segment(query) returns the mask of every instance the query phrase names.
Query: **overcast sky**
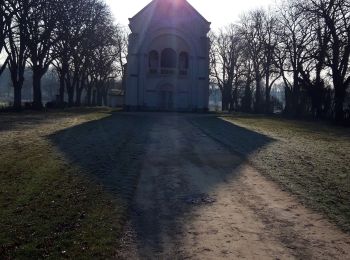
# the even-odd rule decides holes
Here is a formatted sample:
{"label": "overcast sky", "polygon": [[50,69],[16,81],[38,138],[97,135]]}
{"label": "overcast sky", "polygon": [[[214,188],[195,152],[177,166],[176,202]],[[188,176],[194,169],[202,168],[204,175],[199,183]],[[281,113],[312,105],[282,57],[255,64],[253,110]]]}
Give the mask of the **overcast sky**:
{"label": "overcast sky", "polygon": [[[212,28],[216,29],[238,20],[241,14],[245,12],[255,8],[272,6],[277,0],[216,0],[212,1],[206,0],[188,0],[204,17],[212,23]],[[109,4],[118,23],[125,25],[128,25],[128,18],[131,18],[133,16],[152,0],[104,0]]]}

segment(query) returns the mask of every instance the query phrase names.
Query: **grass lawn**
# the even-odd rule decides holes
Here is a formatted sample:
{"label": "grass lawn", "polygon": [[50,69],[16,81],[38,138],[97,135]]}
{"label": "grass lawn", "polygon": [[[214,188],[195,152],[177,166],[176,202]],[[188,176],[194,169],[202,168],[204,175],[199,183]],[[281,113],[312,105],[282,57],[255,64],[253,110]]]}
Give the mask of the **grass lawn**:
{"label": "grass lawn", "polygon": [[322,212],[335,222],[346,231],[350,231],[350,129],[332,126],[326,123],[316,122],[306,122],[247,115],[236,115],[232,116],[224,116],[223,119],[242,127],[259,133],[265,135],[274,140],[270,143],[250,155],[247,155],[252,162],[267,175],[298,196],[307,205]]}
{"label": "grass lawn", "polygon": [[[153,122],[142,115],[121,114],[109,109],[94,109],[68,110],[43,113],[0,113],[0,259],[49,258],[75,258],[79,259],[94,258],[112,258],[116,255],[119,238],[126,220],[127,213],[137,182],[150,132]],[[299,197],[302,202],[322,212],[345,230],[350,231],[350,128],[340,128],[322,123],[313,123],[247,115],[193,116],[192,122],[212,137],[248,159],[262,172]]]}
{"label": "grass lawn", "polygon": [[[141,144],[147,136],[133,137],[133,132],[129,130],[132,123],[141,127],[145,125],[141,120],[137,123],[125,117],[123,126],[118,125],[118,121],[113,119],[113,111],[106,109],[85,109],[44,113],[0,114],[0,259],[45,258],[110,258],[115,256],[119,238],[125,221],[129,202],[135,188],[140,161],[137,157],[142,155],[142,148]],[[115,156],[121,160],[110,159]]]}

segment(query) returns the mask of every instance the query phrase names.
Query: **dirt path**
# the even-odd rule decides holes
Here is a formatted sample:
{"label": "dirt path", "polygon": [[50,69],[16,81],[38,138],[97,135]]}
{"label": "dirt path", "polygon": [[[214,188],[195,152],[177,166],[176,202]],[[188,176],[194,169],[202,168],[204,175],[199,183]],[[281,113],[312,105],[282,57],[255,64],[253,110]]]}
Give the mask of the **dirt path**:
{"label": "dirt path", "polygon": [[171,115],[163,116],[155,114],[150,116],[154,122],[147,147],[137,193],[134,202],[131,219],[126,229],[119,258],[132,259],[333,259],[350,259],[350,236],[341,232],[321,216],[305,208],[294,198],[274,183],[265,178],[249,165],[218,142],[209,137],[191,123],[191,116],[183,116]]}

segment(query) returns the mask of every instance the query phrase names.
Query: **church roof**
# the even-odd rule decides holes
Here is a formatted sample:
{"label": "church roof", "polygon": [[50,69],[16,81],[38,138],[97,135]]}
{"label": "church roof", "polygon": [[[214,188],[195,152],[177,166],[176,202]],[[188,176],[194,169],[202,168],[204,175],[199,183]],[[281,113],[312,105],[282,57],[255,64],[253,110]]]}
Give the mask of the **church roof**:
{"label": "church roof", "polygon": [[153,0],[147,5],[133,17],[128,20],[133,20],[150,8],[158,9],[163,11],[171,9],[170,10],[175,13],[177,12],[181,12],[186,9],[192,11],[196,14],[205,22],[209,24],[211,23],[203,17],[192,5],[185,0]]}

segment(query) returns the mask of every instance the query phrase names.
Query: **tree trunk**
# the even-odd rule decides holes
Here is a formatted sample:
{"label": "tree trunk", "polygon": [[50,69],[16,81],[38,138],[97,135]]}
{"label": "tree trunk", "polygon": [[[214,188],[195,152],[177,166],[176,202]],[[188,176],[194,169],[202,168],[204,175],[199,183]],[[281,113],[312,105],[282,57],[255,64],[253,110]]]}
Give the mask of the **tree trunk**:
{"label": "tree trunk", "polygon": [[284,113],[289,116],[292,116],[294,112],[293,103],[292,93],[291,89],[287,86],[285,86],[285,102],[286,102],[285,106]]}
{"label": "tree trunk", "polygon": [[337,87],[335,84],[335,121],[338,123],[342,123],[344,119],[344,105],[345,95],[345,91],[343,87],[338,85]]}
{"label": "tree trunk", "polygon": [[80,82],[80,84],[77,84],[76,104],[77,106],[81,106],[82,102],[81,101],[82,94],[85,88],[85,81],[84,76],[83,78]]}
{"label": "tree trunk", "polygon": [[260,76],[257,75],[256,78],[256,98],[255,102],[254,111],[256,113],[260,113],[261,111],[261,80]]}
{"label": "tree trunk", "polygon": [[17,83],[13,83],[14,91],[14,104],[13,106],[16,111],[20,111],[22,107],[22,86],[18,81]]}
{"label": "tree trunk", "polygon": [[238,107],[238,84],[236,81],[232,97],[232,100],[231,105],[233,110],[236,111],[237,111]]}
{"label": "tree trunk", "polygon": [[[10,67],[11,78],[14,89],[14,101],[13,108],[18,111],[20,111],[22,108],[22,89],[24,81],[24,68],[23,70],[19,69],[16,67]],[[19,74],[20,74],[20,76],[16,76]]]}
{"label": "tree trunk", "polygon": [[322,105],[325,99],[324,96],[324,85],[322,81],[321,82],[321,78],[317,77],[314,84],[311,96],[312,100],[312,114],[315,119],[318,119],[322,117]]}
{"label": "tree trunk", "polygon": [[92,88],[91,84],[89,84],[87,90],[87,97],[86,95],[87,106],[91,106],[92,104],[92,99],[91,101],[92,97]]}
{"label": "tree trunk", "polygon": [[229,111],[231,97],[231,93],[230,89],[226,86],[223,87],[222,96],[222,111]]}
{"label": "tree trunk", "polygon": [[65,89],[67,86],[67,91],[68,93],[67,79],[68,81],[67,75],[69,74],[67,74],[69,70],[69,65],[65,58],[64,60],[63,58],[62,65],[62,66],[59,73],[60,74],[59,81],[60,79],[60,83],[59,96],[60,94],[59,101],[62,106],[63,106],[65,101]]}
{"label": "tree trunk", "polygon": [[68,99],[68,105],[69,107],[73,107],[74,105],[74,86],[72,86],[70,78],[67,78],[66,80],[66,84]]}
{"label": "tree trunk", "polygon": [[92,106],[96,106],[97,104],[97,91],[95,90],[93,90],[92,102]]}
{"label": "tree trunk", "polygon": [[270,74],[268,70],[267,71],[266,75],[265,88],[265,113],[267,113],[268,114],[274,112],[272,111],[271,110],[271,95],[270,78]]}
{"label": "tree trunk", "polygon": [[271,89],[270,87],[266,87],[266,97],[265,112],[268,114],[270,114],[274,112],[273,110],[275,110],[271,107],[273,107],[271,104]]}
{"label": "tree trunk", "polygon": [[228,111],[229,109],[229,103],[226,96],[223,96],[222,103],[222,111]]}
{"label": "tree trunk", "polygon": [[60,79],[58,80],[60,80],[59,95],[59,101],[60,105],[63,105],[64,103],[65,87],[65,77],[62,72],[60,75]]}
{"label": "tree trunk", "polygon": [[41,83],[41,79],[43,75],[40,71],[33,70],[33,108],[39,110],[43,109],[42,98]]}
{"label": "tree trunk", "polygon": [[75,105],[78,107],[82,106],[81,105],[81,98],[83,90],[83,88],[77,88],[76,95],[76,100]]}
{"label": "tree trunk", "polygon": [[97,106],[102,106],[103,99],[102,94],[102,92],[99,86],[99,89],[97,91]]}
{"label": "tree trunk", "polygon": [[108,106],[108,92],[106,91],[107,92],[103,94],[103,100],[104,106]]}
{"label": "tree trunk", "polygon": [[294,72],[293,79],[293,90],[291,93],[292,96],[290,97],[292,100],[291,111],[290,111],[294,118],[295,117],[300,117],[301,113],[301,108],[299,102],[300,96],[299,79],[299,74],[296,72]]}
{"label": "tree trunk", "polygon": [[75,84],[75,88],[74,86],[75,90],[75,106],[80,106],[81,100],[81,94],[79,81],[78,80]]}
{"label": "tree trunk", "polygon": [[74,105],[74,88],[69,88],[67,92],[68,96],[68,105],[69,107],[73,107]]}
{"label": "tree trunk", "polygon": [[242,102],[242,108],[243,112],[251,113],[252,103],[252,93],[251,88],[249,83],[247,83],[245,87],[245,91],[244,96]]}
{"label": "tree trunk", "polygon": [[73,107],[75,104],[74,100],[75,92],[76,89],[75,88],[77,84],[77,76],[76,71],[73,76],[72,78],[72,74],[68,71],[67,70],[66,77],[66,85],[68,97],[68,105],[69,107]]}

